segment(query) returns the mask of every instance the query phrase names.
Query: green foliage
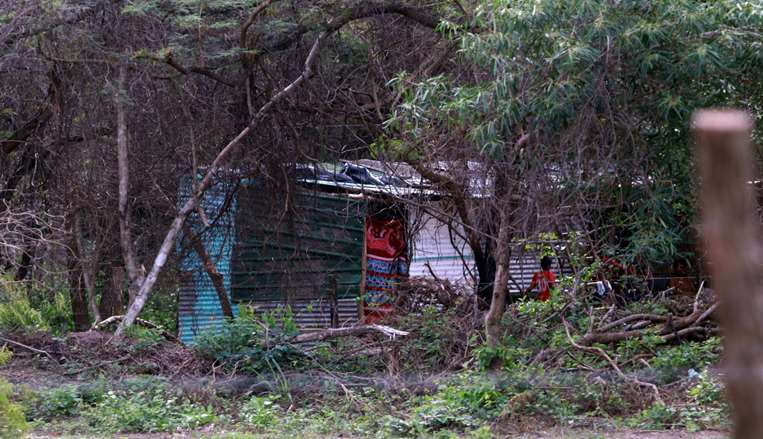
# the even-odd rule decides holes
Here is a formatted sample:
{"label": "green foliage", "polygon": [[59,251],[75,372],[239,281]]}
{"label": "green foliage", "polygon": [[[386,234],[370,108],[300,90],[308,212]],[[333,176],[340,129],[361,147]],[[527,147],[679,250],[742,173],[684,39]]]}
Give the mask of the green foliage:
{"label": "green foliage", "polygon": [[165,341],[163,335],[158,331],[152,328],[147,328],[136,325],[133,325],[125,330],[125,335],[135,341],[134,349],[141,350],[159,345]]}
{"label": "green foliage", "polygon": [[230,367],[236,366],[251,373],[276,372],[281,371],[282,367],[296,364],[299,357],[298,352],[288,344],[288,340],[298,333],[298,329],[290,309],[278,309],[265,314],[260,318],[244,307],[237,318],[225,322],[222,329],[203,334],[197,339],[196,349],[204,355]]}
{"label": "green foliage", "polygon": [[171,431],[178,428],[193,429],[214,422],[216,417],[211,408],[199,406],[181,398],[169,396],[164,392],[147,392],[134,395],[119,395],[113,392],[108,392],[103,401],[84,414],[93,430],[104,432],[152,432]]}
{"label": "green foliage", "polygon": [[53,295],[52,300],[43,300],[39,306],[40,314],[47,327],[55,333],[60,335],[73,330],[74,326],[72,311],[68,292],[56,291]]}
{"label": "green foliage", "polygon": [[698,382],[686,391],[691,401],[680,412],[681,423],[690,431],[696,431],[704,429],[724,429],[729,427],[729,407],[725,397],[725,389],[721,381],[707,370],[699,374]]}
{"label": "green foliage", "polygon": [[[24,288],[24,284],[12,281],[7,278],[0,277],[0,331],[51,331],[55,334],[61,335],[73,329],[73,318],[68,293],[64,291],[30,290],[29,294]],[[34,299],[30,301],[30,296]]]}
{"label": "green foliage", "polygon": [[8,349],[6,345],[2,345],[1,347],[0,345],[0,367],[1,367],[8,363],[11,359],[13,355],[13,352],[9,349]]}
{"label": "green foliage", "polygon": [[651,365],[664,373],[671,374],[684,373],[685,369],[693,368],[699,370],[716,363],[719,359],[721,350],[721,342],[719,337],[712,337],[704,341],[698,342],[685,342],[658,350],[656,355],[651,362]]}
{"label": "green foliage", "polygon": [[455,353],[450,350],[459,344],[454,342],[463,336],[456,322],[461,316],[457,315],[457,306],[440,312],[435,306],[426,306],[419,315],[410,314],[402,317],[394,326],[410,332],[410,334],[400,348],[400,357],[408,359],[403,366],[411,369],[428,370],[439,367],[451,361]]}
{"label": "green foliage", "polygon": [[81,400],[75,386],[70,385],[66,385],[48,391],[39,395],[39,401],[35,408],[34,412],[35,418],[50,419],[60,417],[71,417],[79,414],[81,409]]}
{"label": "green foliage", "polygon": [[498,346],[494,347],[483,345],[475,349],[474,356],[477,361],[479,370],[484,371],[491,368],[497,361],[505,371],[510,371],[523,368],[525,362],[530,356],[530,350],[520,346],[518,342],[511,336],[506,336]]}
{"label": "green foliage", "polygon": [[48,330],[49,328],[42,315],[38,310],[34,309],[26,298],[16,297],[10,299],[0,304],[0,331],[6,331],[27,330],[31,331],[44,330]]}
{"label": "green foliage", "polygon": [[14,439],[23,436],[29,428],[27,424],[23,408],[20,405],[12,403],[10,399],[13,387],[4,380],[0,378],[0,439]]}
{"label": "green foliage", "polygon": [[183,395],[173,392],[162,379],[152,377],[146,378],[138,377],[116,384],[111,388],[103,378],[79,387],[67,385],[52,389],[35,396],[30,403],[31,409],[29,414],[32,419],[47,422],[55,420],[60,421],[80,417],[89,430],[105,433],[128,432],[151,432],[172,431],[178,428],[193,429],[213,422],[217,418],[211,408],[196,404]]}
{"label": "green foliage", "polygon": [[254,396],[242,405],[239,412],[240,420],[247,425],[256,428],[264,428],[271,427],[277,423],[282,413],[276,402],[277,398],[271,395],[266,396]]}
{"label": "green foliage", "polygon": [[656,430],[664,429],[672,427],[677,420],[677,411],[673,408],[662,403],[656,403],[643,410],[637,415],[628,419],[625,424],[632,428]]}
{"label": "green foliage", "polygon": [[472,375],[464,374],[454,381],[440,387],[436,394],[424,398],[422,404],[414,409],[411,424],[414,429],[419,432],[430,432],[445,428],[454,428],[461,429],[478,427],[487,420],[499,415],[503,407],[508,400],[508,396],[499,389],[484,375]]}
{"label": "green foliage", "polygon": [[[570,169],[570,178],[557,182],[562,190],[587,193],[604,205],[614,206],[592,215],[629,259],[659,263],[681,254],[681,246],[688,238],[694,215],[693,176],[688,116],[697,108],[723,106],[757,106],[763,90],[755,79],[763,63],[760,53],[763,37],[755,30],[763,26],[763,15],[753,1],[729,0],[710,2],[692,0],[614,3],[606,0],[477,0],[471,26],[445,25],[443,31],[460,46],[460,54],[480,72],[472,82],[459,75],[424,78],[413,84],[404,73],[391,83],[400,90],[403,100],[386,125],[414,144],[426,144],[428,139],[463,133],[477,155],[509,163],[520,180],[524,171],[547,171],[550,162],[562,169],[570,163],[587,168],[582,179]],[[570,142],[578,142],[584,150],[593,145],[606,149],[603,162],[580,155]],[[519,144],[518,138],[529,131],[535,136],[531,144]],[[648,170],[648,174],[634,177],[635,168]]]}

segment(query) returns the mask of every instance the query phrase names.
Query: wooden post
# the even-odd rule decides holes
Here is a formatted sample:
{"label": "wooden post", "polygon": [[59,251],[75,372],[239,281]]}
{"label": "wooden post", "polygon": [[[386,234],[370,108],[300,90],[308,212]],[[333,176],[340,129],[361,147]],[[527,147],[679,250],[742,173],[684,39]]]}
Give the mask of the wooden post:
{"label": "wooden post", "polygon": [[757,214],[752,184],[754,159],[751,150],[750,140],[753,121],[747,113],[734,110],[704,110],[696,113],[692,122],[696,141],[701,191],[701,236],[710,261],[710,271],[720,302],[719,314],[725,335],[725,369],[729,395],[735,422],[734,439],[758,439],[763,433],[763,266],[760,241],[760,220]]}
{"label": "wooden post", "polygon": [[358,321],[362,323],[364,322],[364,303],[366,291],[367,263],[367,249],[366,224],[364,220],[362,255],[361,262],[361,277],[359,289],[360,295],[360,299],[358,302]]}
{"label": "wooden post", "polygon": [[329,277],[330,306],[331,328],[339,328],[339,313],[338,308],[337,287],[337,283],[336,276],[332,274]]}

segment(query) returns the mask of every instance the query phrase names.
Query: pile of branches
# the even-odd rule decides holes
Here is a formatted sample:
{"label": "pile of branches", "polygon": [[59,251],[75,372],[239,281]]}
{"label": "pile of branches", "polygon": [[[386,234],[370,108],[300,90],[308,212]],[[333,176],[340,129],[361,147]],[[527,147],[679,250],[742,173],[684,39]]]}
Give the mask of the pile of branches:
{"label": "pile of branches", "polygon": [[717,311],[719,304],[711,290],[701,287],[695,297],[694,301],[689,304],[681,298],[673,299],[666,297],[657,297],[657,303],[663,303],[668,310],[666,314],[640,313],[628,313],[614,304],[609,307],[602,317],[597,319],[592,306],[589,310],[589,325],[585,334],[576,343],[583,346],[590,346],[601,343],[605,344],[618,342],[648,335],[656,334],[662,337],[663,342],[680,341],[685,338],[702,338],[720,332],[711,316]]}
{"label": "pile of branches", "polygon": [[445,278],[444,280],[418,277],[410,277],[401,282],[396,289],[396,299],[395,306],[397,314],[421,313],[426,307],[434,307],[441,311],[454,309],[458,315],[471,316],[474,311],[474,295],[464,288],[453,284]]}
{"label": "pile of branches", "polygon": [[651,343],[662,345],[704,340],[720,332],[713,317],[719,306],[718,302],[711,290],[701,287],[694,298],[674,297],[664,293],[657,295],[644,294],[639,301],[627,304],[617,302],[608,304],[591,295],[568,295],[549,314],[524,316],[514,307],[511,324],[513,336],[520,334],[523,340],[543,339],[550,343],[549,337],[560,325],[567,342],[565,345],[540,349],[534,353],[530,363],[543,364],[546,369],[552,369],[563,364],[565,358],[575,358],[574,352],[588,354],[603,361],[595,368],[585,362],[580,363],[581,368],[598,373],[609,368],[624,381],[649,389],[653,393],[655,401],[661,401],[659,385],[637,377],[639,373],[625,373],[625,367],[642,365],[651,368],[647,360],[650,356],[657,355],[655,351],[641,353],[631,358],[618,358],[618,345],[633,340],[644,340],[648,337]]}
{"label": "pile of branches", "polygon": [[7,334],[0,334],[0,346],[4,345],[14,353],[14,357],[40,359],[44,360],[44,366],[52,368],[64,375],[76,375],[84,373],[112,372],[133,374],[142,373],[170,376],[196,375],[206,373],[211,369],[212,365],[193,350],[172,342],[158,342],[146,343],[115,335],[111,333],[93,330],[88,332],[72,333],[65,338],[57,338],[46,332],[18,332]]}
{"label": "pile of branches", "polygon": [[446,280],[419,278],[410,278],[398,285],[395,313],[392,318],[395,326],[410,331],[410,336],[400,341],[395,351],[399,356],[399,368],[403,370],[427,372],[458,370],[471,358],[473,337],[483,319],[477,309],[474,295],[467,290]]}

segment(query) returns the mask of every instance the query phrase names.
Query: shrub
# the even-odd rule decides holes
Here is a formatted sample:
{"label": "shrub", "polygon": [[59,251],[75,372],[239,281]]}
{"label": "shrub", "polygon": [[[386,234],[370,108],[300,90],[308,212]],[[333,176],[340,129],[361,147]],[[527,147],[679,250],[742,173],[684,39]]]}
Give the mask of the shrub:
{"label": "shrub", "polygon": [[229,367],[235,366],[251,373],[275,372],[287,365],[294,365],[299,357],[299,352],[288,344],[288,340],[296,334],[298,330],[289,307],[264,314],[260,320],[250,311],[244,308],[238,318],[226,321],[221,330],[209,331],[199,337],[196,343],[196,349],[204,356],[212,358]]}
{"label": "shrub", "polygon": [[33,330],[49,330],[48,326],[45,321],[40,312],[34,309],[25,297],[11,297],[0,303],[0,331]]}
{"label": "shrub", "polygon": [[13,355],[12,351],[8,349],[6,345],[2,345],[4,346],[0,346],[0,367],[1,367],[8,363],[11,359]]}
{"label": "shrub", "polygon": [[463,375],[457,380],[442,386],[436,394],[424,398],[422,404],[413,411],[413,427],[419,431],[433,431],[445,428],[478,428],[482,423],[499,415],[509,398],[486,377],[481,375]]}
{"label": "shrub", "polygon": [[276,424],[280,416],[281,412],[276,402],[277,398],[271,395],[266,396],[254,396],[241,406],[240,413],[240,420],[250,426],[258,428],[265,428],[270,427]]}
{"label": "shrub", "polygon": [[699,376],[698,381],[695,385],[688,389],[687,394],[690,400],[689,404],[681,410],[680,417],[682,423],[689,431],[697,431],[703,429],[719,428],[722,429],[729,427],[729,407],[725,397],[725,390],[722,382],[716,377],[712,375],[709,371],[705,370]]}
{"label": "shrub", "polygon": [[0,378],[0,438],[7,439],[22,437],[28,429],[24,412],[21,406],[12,403],[10,397],[12,390],[11,385],[4,380]]}
{"label": "shrub", "polygon": [[211,408],[198,405],[181,396],[176,395],[169,391],[164,384],[154,380],[138,380],[129,383],[120,390],[114,390],[107,392],[99,402],[84,412],[84,417],[92,428],[97,431],[113,433],[118,432],[130,433],[135,432],[159,432],[180,429],[193,429],[213,422],[216,418]]}
{"label": "shrub", "polygon": [[644,409],[637,415],[627,420],[626,423],[630,428],[648,429],[655,430],[668,428],[673,426],[677,418],[677,413],[675,409],[662,403],[655,403]]}
{"label": "shrub", "polygon": [[45,392],[38,395],[32,411],[32,414],[35,419],[43,419],[47,420],[55,418],[79,415],[82,402],[76,388],[70,385],[65,385]]}
{"label": "shrub", "polygon": [[684,342],[675,346],[660,349],[655,357],[652,361],[652,366],[659,369],[668,370],[682,370],[690,368],[701,369],[718,361],[721,348],[720,338],[716,337],[712,337],[704,341],[698,342]]}
{"label": "shrub", "polygon": [[524,362],[530,357],[531,350],[521,347],[513,337],[507,335],[498,346],[494,347],[483,345],[476,349],[474,354],[477,361],[478,366],[481,371],[485,371],[492,366],[494,362],[498,362],[503,370],[510,371],[519,369],[524,366]]}
{"label": "shrub", "polygon": [[74,329],[74,324],[71,305],[68,293],[57,291],[53,296],[52,300],[48,300],[42,301],[39,305],[40,315],[45,324],[45,326],[57,334],[63,334]]}

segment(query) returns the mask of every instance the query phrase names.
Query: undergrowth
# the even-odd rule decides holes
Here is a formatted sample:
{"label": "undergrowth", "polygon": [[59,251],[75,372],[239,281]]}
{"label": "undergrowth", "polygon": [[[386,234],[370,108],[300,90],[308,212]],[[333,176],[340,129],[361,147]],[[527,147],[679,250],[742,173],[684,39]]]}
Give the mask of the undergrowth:
{"label": "undergrowth", "polygon": [[[191,430],[212,423],[218,418],[212,407],[194,401],[182,393],[175,391],[162,380],[154,377],[136,377],[111,386],[103,379],[79,387],[68,385],[52,389],[33,396],[28,402],[30,406],[29,415],[32,421],[49,428],[57,425],[77,431],[86,431],[106,433],[161,432],[180,429]],[[77,422],[73,424],[67,422],[76,417]]]}

